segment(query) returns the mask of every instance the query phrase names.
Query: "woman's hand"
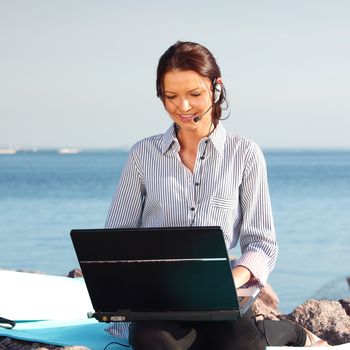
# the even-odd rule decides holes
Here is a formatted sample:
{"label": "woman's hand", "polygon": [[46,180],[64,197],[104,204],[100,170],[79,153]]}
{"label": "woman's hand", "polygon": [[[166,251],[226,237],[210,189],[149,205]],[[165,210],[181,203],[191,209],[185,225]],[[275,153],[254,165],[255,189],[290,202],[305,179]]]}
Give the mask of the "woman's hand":
{"label": "woman's hand", "polygon": [[243,266],[239,266],[241,265],[234,267],[232,271],[233,278],[235,283],[235,287],[238,288],[245,284],[246,283],[253,277],[250,271],[250,270]]}

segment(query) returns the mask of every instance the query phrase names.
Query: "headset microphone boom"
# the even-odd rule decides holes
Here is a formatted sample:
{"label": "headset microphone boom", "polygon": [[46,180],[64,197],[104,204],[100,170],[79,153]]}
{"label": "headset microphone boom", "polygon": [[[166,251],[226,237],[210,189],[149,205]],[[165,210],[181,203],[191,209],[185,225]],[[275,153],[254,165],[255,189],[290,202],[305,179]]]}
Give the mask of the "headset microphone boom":
{"label": "headset microphone boom", "polygon": [[222,89],[220,83],[215,83],[214,88],[214,97],[213,102],[209,108],[203,113],[200,115],[194,117],[193,120],[196,123],[200,121],[203,115],[205,115],[208,111],[212,109],[214,105],[215,104],[219,101],[221,94]]}

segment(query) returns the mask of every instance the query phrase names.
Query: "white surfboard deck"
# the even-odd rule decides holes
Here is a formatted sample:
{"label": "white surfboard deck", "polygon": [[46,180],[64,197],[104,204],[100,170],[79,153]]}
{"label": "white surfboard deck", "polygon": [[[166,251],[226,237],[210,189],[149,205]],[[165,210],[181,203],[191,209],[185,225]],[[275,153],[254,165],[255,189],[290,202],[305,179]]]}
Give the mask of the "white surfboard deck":
{"label": "white surfboard deck", "polygon": [[10,319],[19,321],[40,320],[71,320],[86,319],[88,311],[94,311],[86,288],[85,281],[81,278],[74,279],[62,276],[57,276],[41,274],[0,270],[0,316]]}

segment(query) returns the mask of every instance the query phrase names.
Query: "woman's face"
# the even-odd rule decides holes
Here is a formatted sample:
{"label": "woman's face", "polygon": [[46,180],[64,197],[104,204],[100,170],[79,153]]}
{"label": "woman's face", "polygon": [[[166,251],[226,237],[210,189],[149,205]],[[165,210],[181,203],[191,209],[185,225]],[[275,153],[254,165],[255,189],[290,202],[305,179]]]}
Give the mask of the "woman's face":
{"label": "woman's face", "polygon": [[[211,90],[212,84],[209,78],[204,77],[193,71],[171,70],[164,75],[163,88],[164,104],[167,111],[174,122],[181,128],[192,129],[194,130],[199,128],[208,131],[211,125],[212,88]],[[196,122],[193,120],[197,116],[201,116],[200,121]]]}

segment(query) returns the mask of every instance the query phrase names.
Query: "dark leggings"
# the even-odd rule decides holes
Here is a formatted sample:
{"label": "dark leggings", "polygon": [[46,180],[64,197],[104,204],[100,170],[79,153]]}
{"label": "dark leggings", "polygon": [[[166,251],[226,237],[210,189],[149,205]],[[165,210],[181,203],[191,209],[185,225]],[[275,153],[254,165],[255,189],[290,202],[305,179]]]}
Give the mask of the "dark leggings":
{"label": "dark leggings", "polygon": [[304,346],[306,339],[306,332],[302,327],[287,320],[275,321],[270,320],[260,321],[256,321],[254,316],[250,310],[242,319],[231,322],[139,322],[131,323],[130,330],[129,341],[134,350],[234,350],[263,350],[267,345],[278,346],[288,345],[295,346]]}

